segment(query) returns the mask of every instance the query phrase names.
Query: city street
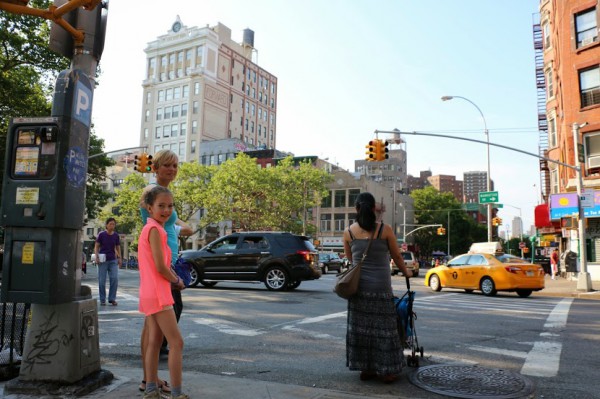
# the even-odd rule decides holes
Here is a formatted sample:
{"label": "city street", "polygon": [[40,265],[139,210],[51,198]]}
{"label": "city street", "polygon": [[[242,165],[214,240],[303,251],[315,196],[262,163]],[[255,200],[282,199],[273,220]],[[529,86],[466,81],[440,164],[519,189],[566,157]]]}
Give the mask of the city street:
{"label": "city street", "polygon": [[[234,283],[220,283],[214,288],[189,288],[184,293],[185,308],[180,324],[185,340],[184,370],[194,372],[321,388],[372,395],[391,395],[400,391],[413,398],[429,398],[432,394],[410,384],[406,375],[414,369],[407,366],[402,381],[391,385],[359,381],[357,372],[349,372],[345,366],[346,303],[330,291],[336,275],[328,274],[319,280],[304,282],[297,290],[290,292],[270,292],[262,284]],[[445,290],[435,294],[423,285],[423,277],[412,279],[412,289],[417,292],[415,306],[419,342],[425,353],[420,366],[455,363],[507,370],[521,374],[536,382],[536,397],[559,398],[570,396],[581,398],[597,398],[594,373],[598,361],[591,356],[600,349],[596,334],[600,326],[596,316],[600,307],[600,301],[544,296],[535,292],[530,298],[520,298],[514,293],[504,293],[494,297],[486,297],[478,293],[468,294],[458,290]],[[137,271],[121,270],[117,307],[100,307],[99,316],[101,357],[104,369],[139,367],[139,335],[143,320],[137,310]],[[82,282],[92,287],[93,296],[97,294],[94,267],[90,267]],[[406,291],[404,277],[393,277],[395,291],[400,295]],[[166,370],[166,356],[161,363],[161,369]],[[167,371],[160,374],[168,378]]]}

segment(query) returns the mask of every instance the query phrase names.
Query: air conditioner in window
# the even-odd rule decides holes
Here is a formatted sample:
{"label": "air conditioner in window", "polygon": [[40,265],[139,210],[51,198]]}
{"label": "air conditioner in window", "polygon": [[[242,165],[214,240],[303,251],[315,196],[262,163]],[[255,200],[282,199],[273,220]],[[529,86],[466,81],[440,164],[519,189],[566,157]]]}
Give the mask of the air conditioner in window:
{"label": "air conditioner in window", "polygon": [[592,156],[588,157],[588,168],[596,168],[600,167],[600,155],[595,155],[597,156]]}
{"label": "air conditioner in window", "polygon": [[581,42],[581,46],[585,46],[594,42],[595,37],[585,37]]}

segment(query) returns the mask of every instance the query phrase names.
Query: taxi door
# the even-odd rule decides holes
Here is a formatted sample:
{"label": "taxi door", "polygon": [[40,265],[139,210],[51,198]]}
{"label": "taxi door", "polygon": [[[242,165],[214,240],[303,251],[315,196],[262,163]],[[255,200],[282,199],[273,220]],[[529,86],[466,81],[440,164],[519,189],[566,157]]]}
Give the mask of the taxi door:
{"label": "taxi door", "polygon": [[447,265],[447,269],[445,272],[445,282],[444,286],[448,287],[459,288],[463,288],[465,285],[465,272],[467,268],[470,255],[466,254],[453,259]]}
{"label": "taxi door", "polygon": [[479,281],[487,272],[488,261],[483,255],[477,254],[472,254],[469,258],[463,270],[463,288],[476,290],[479,289]]}

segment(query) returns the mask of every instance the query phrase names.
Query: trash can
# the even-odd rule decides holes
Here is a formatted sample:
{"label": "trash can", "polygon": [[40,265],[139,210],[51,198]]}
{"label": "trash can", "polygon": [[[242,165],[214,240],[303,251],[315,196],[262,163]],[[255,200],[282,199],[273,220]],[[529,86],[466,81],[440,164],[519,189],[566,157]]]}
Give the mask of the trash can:
{"label": "trash can", "polygon": [[571,251],[567,251],[565,257],[565,266],[566,272],[577,272],[577,255],[575,252]]}

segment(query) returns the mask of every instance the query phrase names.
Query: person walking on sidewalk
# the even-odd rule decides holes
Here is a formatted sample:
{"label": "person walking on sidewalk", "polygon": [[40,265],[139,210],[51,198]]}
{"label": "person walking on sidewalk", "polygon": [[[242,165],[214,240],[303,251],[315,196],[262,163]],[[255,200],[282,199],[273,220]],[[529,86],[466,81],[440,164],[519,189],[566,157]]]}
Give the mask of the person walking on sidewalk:
{"label": "person walking on sidewalk", "polygon": [[354,265],[358,264],[368,247],[368,251],[361,267],[358,292],[348,300],[346,347],[346,366],[351,370],[361,371],[360,380],[369,380],[377,377],[387,384],[398,379],[404,362],[402,344],[398,329],[398,316],[394,305],[389,260],[390,255],[404,276],[412,277],[412,272],[407,269],[391,226],[377,222],[375,199],[371,193],[363,192],[356,198],[357,221],[344,231],[343,243],[345,255]]}
{"label": "person walking on sidewalk", "polygon": [[165,335],[170,345],[168,364],[172,384],[171,397],[178,399],[189,399],[188,395],[182,394],[182,368],[183,338],[178,326],[173,307],[174,301],[171,291],[171,285],[180,290],[184,288],[183,282],[171,268],[171,251],[167,242],[167,234],[164,228],[173,211],[173,196],[167,188],[157,185],[146,193],[144,200],[149,216],[138,240],[139,267],[140,275],[139,302],[139,309],[145,316],[148,337],[144,362],[145,369],[150,378],[146,383],[144,399],[161,399],[161,393],[159,387],[159,382],[156,378],[158,371],[158,354]]}
{"label": "person walking on sidewalk", "polygon": [[95,262],[98,266],[99,295],[100,299],[100,303],[102,306],[106,305],[106,276],[108,273],[110,287],[109,288],[108,301],[112,306],[117,306],[116,296],[118,285],[118,270],[121,264],[120,240],[119,235],[116,231],[116,221],[112,216],[106,220],[106,230],[99,233],[95,243],[94,251],[95,253]]}
{"label": "person walking on sidewalk", "polygon": [[558,275],[559,257],[558,250],[559,249],[555,248],[552,253],[550,258],[551,268],[551,279],[554,280],[556,275]]}

